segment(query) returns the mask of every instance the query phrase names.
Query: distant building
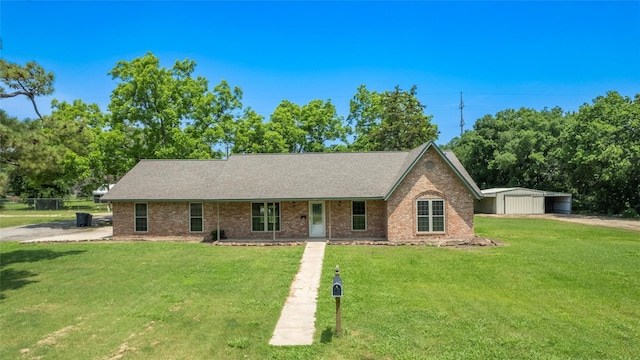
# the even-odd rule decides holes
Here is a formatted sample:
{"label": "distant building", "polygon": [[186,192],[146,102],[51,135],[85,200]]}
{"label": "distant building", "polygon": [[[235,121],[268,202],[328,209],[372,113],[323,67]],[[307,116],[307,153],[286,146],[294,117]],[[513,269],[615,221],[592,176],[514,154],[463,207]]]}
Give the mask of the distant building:
{"label": "distant building", "polygon": [[102,196],[108,192],[114,185],[115,184],[110,184],[108,185],[104,185],[100,187],[96,190],[92,192],[93,194],[93,199],[94,203],[98,203],[102,202],[101,200]]}
{"label": "distant building", "polygon": [[535,214],[556,213],[571,214],[571,203],[572,195],[568,193],[551,192],[524,188],[494,188],[482,190],[483,198],[475,201],[474,210],[476,213],[499,214]]}

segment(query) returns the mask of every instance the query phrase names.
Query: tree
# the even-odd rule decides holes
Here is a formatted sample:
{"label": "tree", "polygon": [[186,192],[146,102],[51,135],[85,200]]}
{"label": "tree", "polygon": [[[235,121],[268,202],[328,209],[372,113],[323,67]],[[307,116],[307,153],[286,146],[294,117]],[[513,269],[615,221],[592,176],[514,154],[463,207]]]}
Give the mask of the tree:
{"label": "tree", "polygon": [[640,94],[635,95],[635,100],[612,91],[593,100],[592,104],[583,104],[577,113],[571,114],[560,137],[561,147],[557,153],[563,165],[562,171],[567,174],[567,185],[576,194],[575,199],[578,208],[594,210],[604,213],[619,213],[627,209],[634,209],[640,212]]}
{"label": "tree", "polygon": [[301,128],[302,123],[301,116],[301,109],[298,105],[284,99],[276,108],[270,117],[270,122],[266,129],[280,135],[271,134],[268,141],[272,144],[266,146],[274,150],[279,149],[278,152],[299,153],[304,151],[306,131]]}
{"label": "tree", "polygon": [[54,100],[52,104],[52,114],[41,119],[5,123],[13,128],[14,133],[8,146],[3,150],[4,162],[10,161],[11,171],[9,178],[11,189],[18,195],[31,198],[44,197],[63,197],[69,194],[74,186],[90,176],[91,168],[88,158],[94,138],[94,134],[91,128],[95,122],[84,114],[97,105],[88,106],[78,99],[71,104]]}
{"label": "tree", "polygon": [[424,113],[425,106],[417,98],[417,87],[413,86],[409,92],[402,91],[397,85],[393,91],[386,91],[382,93],[372,92],[366,89],[365,85],[361,85],[354,97],[350,102],[350,114],[348,118],[349,123],[354,126],[355,137],[352,149],[362,151],[378,151],[407,150],[412,149],[428,141],[436,140],[438,136],[437,126],[430,123],[432,116]]}
{"label": "tree", "polygon": [[[113,78],[120,81],[112,93],[108,109],[112,113],[106,125],[110,128],[133,137],[131,142],[126,143],[130,152],[129,156],[136,162],[144,158],[190,158],[214,156],[214,152],[206,143],[204,138],[195,131],[184,132],[183,129],[188,121],[193,120],[193,115],[199,115],[202,123],[210,110],[207,80],[203,77],[191,78],[196,65],[194,60],[176,61],[172,68],[168,69],[159,66],[159,59],[150,52],[142,57],[129,61],[119,61],[109,73]],[[184,147],[186,139],[189,145]]]}
{"label": "tree", "polygon": [[304,135],[300,147],[303,152],[324,152],[332,150],[331,146],[328,146],[327,142],[341,141],[346,143],[346,138],[349,131],[344,125],[343,118],[338,116],[335,107],[330,100],[325,101],[319,100],[313,100],[300,108],[300,121],[299,128]]}
{"label": "tree", "polygon": [[498,112],[495,116],[487,115],[476,122],[472,130],[453,140],[449,144],[472,177],[482,188],[510,186],[527,187],[544,190],[567,191],[573,193],[574,209],[606,213],[619,213],[629,209],[640,211],[640,129],[640,94],[633,99],[624,97],[615,92],[610,92],[605,96],[599,96],[590,104],[584,104],[577,113],[566,114],[559,108],[539,111],[523,108],[516,110],[509,109]]}
{"label": "tree", "polygon": [[287,100],[283,100],[276,108],[270,118],[270,122],[265,124],[264,137],[262,141],[265,149],[269,149],[273,152],[287,152],[291,153],[314,152],[322,152],[331,151],[336,145],[328,145],[329,142],[341,141],[345,142],[348,130],[344,125],[342,118],[338,116],[335,107],[330,101],[314,100],[301,107]]}
{"label": "tree", "polygon": [[4,196],[9,188],[13,172],[18,165],[22,152],[23,144],[26,140],[26,127],[24,123],[20,122],[17,118],[9,116],[5,111],[0,109],[0,196]]}
{"label": "tree", "polygon": [[248,108],[236,123],[236,129],[235,140],[233,151],[235,153],[283,153],[288,152],[289,148],[282,134],[273,123],[264,123],[264,117]]}
{"label": "tree", "polygon": [[35,111],[39,118],[42,119],[42,116],[39,111],[35,99],[36,96],[50,95],[54,90],[52,85],[54,80],[54,74],[50,72],[46,72],[42,67],[35,62],[27,62],[24,67],[17,64],[8,62],[0,58],[0,79],[9,89],[16,90],[11,92],[6,92],[4,88],[0,86],[0,98],[9,98],[21,95],[28,97],[32,103]]}
{"label": "tree", "polygon": [[555,153],[559,145],[559,135],[565,121],[562,109],[558,108],[537,111],[532,109],[522,108],[518,110],[509,109],[498,112],[495,116],[487,115],[476,121],[472,131],[467,131],[459,138],[455,138],[449,145],[454,151],[469,173],[482,188],[493,187],[516,186],[547,190],[564,191],[562,173],[558,171],[559,165]]}
{"label": "tree", "polygon": [[194,130],[200,132],[205,142],[211,147],[221,144],[224,146],[226,158],[229,156],[235,142],[235,138],[238,115],[242,108],[242,90],[238,87],[231,88],[227,81],[222,80],[219,84],[214,87],[213,92],[207,92],[204,97],[202,106],[197,106],[195,110],[194,119]]}
{"label": "tree", "polygon": [[72,186],[89,174],[89,164],[86,157],[93,139],[90,121],[79,114],[86,112],[88,106],[80,101],[76,101],[73,105],[52,100],[52,116],[41,116],[34,97],[53,93],[54,73],[47,72],[35,62],[29,62],[23,67],[17,64],[0,59],[0,78],[7,87],[16,91],[8,92],[0,86],[0,97],[9,98],[21,95],[26,96],[32,103],[38,119],[21,121],[7,117],[3,111],[0,115],[2,125],[0,135],[2,163],[0,173],[0,190],[4,195],[11,187],[17,194],[29,197],[58,197],[67,195]]}
{"label": "tree", "polygon": [[[145,158],[216,158],[228,155],[233,148],[238,131],[236,122],[241,115],[242,105],[242,90],[238,87],[231,87],[224,79],[210,91],[207,79],[200,76],[192,77],[196,64],[193,60],[176,61],[170,69],[160,67],[159,60],[151,52],[142,57],[129,61],[120,61],[109,74],[119,82],[112,94],[109,109],[111,114],[106,125],[108,134],[102,137],[104,144],[116,158],[127,157],[125,170],[118,164],[105,164],[111,160],[104,158],[105,167],[117,172],[112,174],[116,177],[123,175],[132,165]],[[125,152],[118,148],[118,142],[125,146]],[[224,147],[224,153],[218,150],[220,145]]]}

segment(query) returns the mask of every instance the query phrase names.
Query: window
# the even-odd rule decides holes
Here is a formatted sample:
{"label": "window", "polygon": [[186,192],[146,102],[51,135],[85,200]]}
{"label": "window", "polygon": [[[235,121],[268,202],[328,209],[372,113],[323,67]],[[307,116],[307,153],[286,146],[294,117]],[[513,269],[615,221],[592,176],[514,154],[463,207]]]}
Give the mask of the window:
{"label": "window", "polygon": [[148,224],[147,203],[137,203],[134,205],[135,219],[135,232],[148,232]]}
{"label": "window", "polygon": [[202,203],[190,203],[190,232],[203,232],[203,208]]}
{"label": "window", "polygon": [[364,201],[352,201],[352,230],[366,230],[366,210]]}
{"label": "window", "polygon": [[268,203],[252,203],[252,231],[256,232],[269,231],[273,231],[275,226],[275,231],[280,231],[280,210],[279,203]]}
{"label": "window", "polygon": [[417,232],[445,232],[444,209],[444,200],[438,199],[421,199],[417,201]]}

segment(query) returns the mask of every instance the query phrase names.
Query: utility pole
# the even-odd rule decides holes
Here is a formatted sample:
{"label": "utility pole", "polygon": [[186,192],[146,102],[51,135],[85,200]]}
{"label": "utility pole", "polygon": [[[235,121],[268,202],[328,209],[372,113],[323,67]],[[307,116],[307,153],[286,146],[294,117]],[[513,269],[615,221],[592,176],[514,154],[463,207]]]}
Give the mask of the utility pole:
{"label": "utility pole", "polygon": [[460,93],[460,103],[459,107],[460,111],[460,133],[461,137],[463,133],[464,124],[465,125],[463,117],[463,112],[464,104],[462,96],[462,90]]}

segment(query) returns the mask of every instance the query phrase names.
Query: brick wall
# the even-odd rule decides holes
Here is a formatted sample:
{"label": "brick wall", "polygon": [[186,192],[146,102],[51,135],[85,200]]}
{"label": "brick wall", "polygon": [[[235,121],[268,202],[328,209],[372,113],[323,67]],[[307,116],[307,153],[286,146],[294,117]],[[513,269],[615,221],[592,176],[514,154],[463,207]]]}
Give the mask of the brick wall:
{"label": "brick wall", "polygon": [[[220,210],[220,228],[225,231],[225,235],[230,239],[263,239],[268,240],[273,239],[273,232],[251,232],[251,202],[224,202],[219,204]],[[298,201],[294,202],[284,201],[280,203],[281,229],[275,233],[276,239],[306,238],[308,235],[308,227],[306,218],[308,202]],[[217,216],[216,203],[209,203],[214,208],[214,212],[210,218],[211,227],[209,231],[216,228],[217,220]],[[301,218],[304,214],[305,218]]]}
{"label": "brick wall", "polygon": [[[439,238],[468,238],[474,236],[473,225],[473,203],[474,197],[468,189],[451,168],[447,165],[434,148],[430,148],[416,164],[390,198],[387,204],[388,232],[387,237],[389,241],[419,240],[431,240]],[[445,234],[417,234],[416,203],[417,198],[441,198],[445,200]],[[428,170],[427,166],[429,160],[433,166]]]}
{"label": "brick wall", "polygon": [[[147,218],[148,216],[147,232],[135,232],[134,209],[134,203],[125,203],[115,202],[113,205],[113,234],[114,240],[135,239],[149,239],[169,237],[176,240],[201,240],[205,237],[205,232],[190,232],[189,229],[190,220],[189,215],[189,203],[159,202],[151,202],[147,203]],[[205,205],[205,214],[207,210]]]}
{"label": "brick wall", "polygon": [[330,227],[331,238],[338,239],[343,238],[347,239],[354,238],[386,238],[386,206],[384,200],[369,200],[365,201],[366,226],[366,230],[362,231],[356,231],[352,230],[352,201],[346,200],[340,201],[327,201],[326,205],[328,212],[328,217],[327,226]]}
{"label": "brick wall", "polygon": [[[189,232],[189,202],[147,202],[148,216],[148,231],[139,233],[134,232],[134,204],[115,202],[113,208],[114,239],[148,239],[165,237],[181,240],[201,240],[206,237],[218,226],[218,212],[220,219],[219,225],[228,239],[260,239],[269,240],[273,239],[273,232],[253,232],[251,228],[251,202],[239,202],[203,203],[203,232]],[[384,238],[386,233],[386,206],[383,200],[366,201],[367,230],[363,231],[351,231],[351,201],[325,201],[325,237],[340,238]],[[276,231],[276,239],[304,239],[309,237],[309,203],[305,201],[280,201],[281,231]]]}
{"label": "brick wall", "polygon": [[[351,231],[351,201],[325,201],[325,231],[326,237],[339,238],[384,238],[386,231],[386,207],[384,201],[366,201],[367,231]],[[225,231],[225,235],[231,239],[264,239],[269,240],[273,238],[273,232],[251,232],[251,203],[245,203],[220,203],[220,227]],[[309,237],[309,203],[305,201],[281,201],[280,205],[281,223],[281,231],[276,231],[276,239],[304,239]],[[210,223],[213,223],[211,229],[215,228],[216,218],[214,214]]]}

